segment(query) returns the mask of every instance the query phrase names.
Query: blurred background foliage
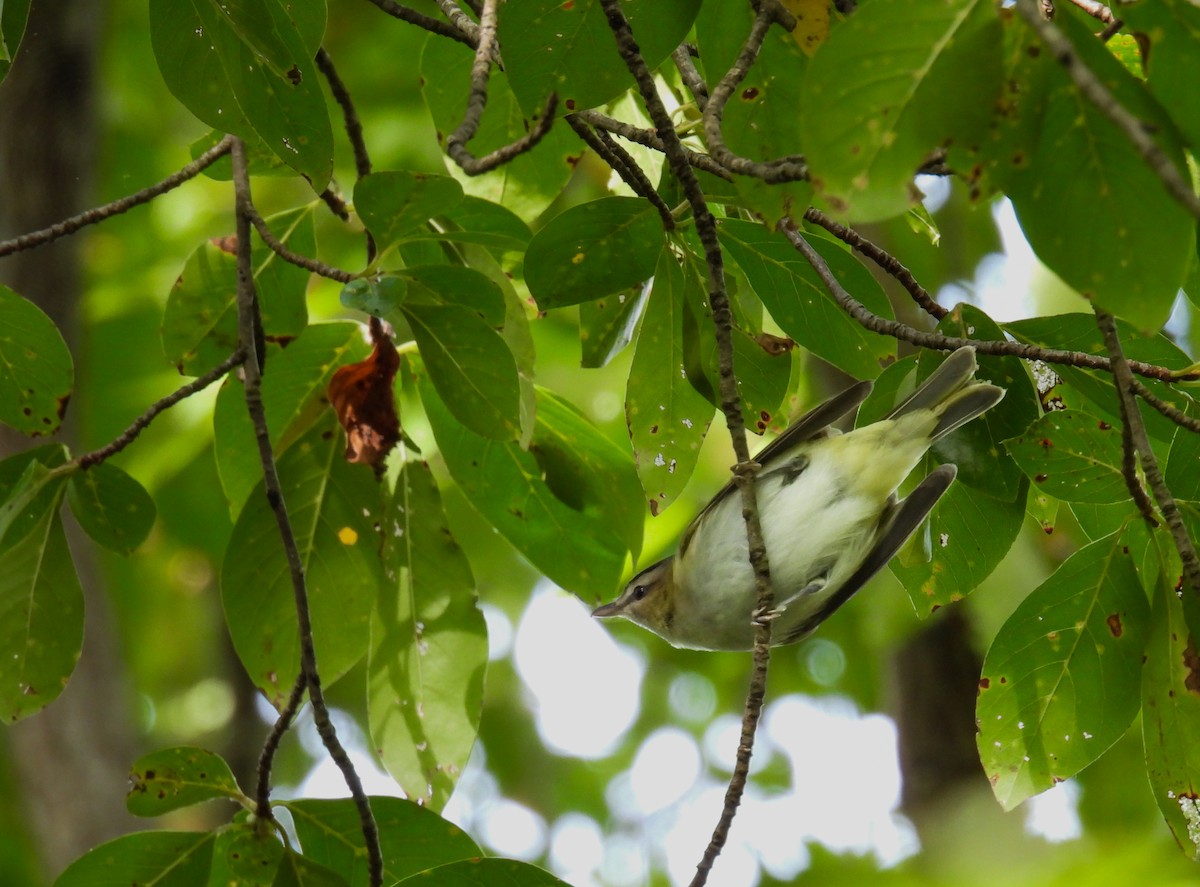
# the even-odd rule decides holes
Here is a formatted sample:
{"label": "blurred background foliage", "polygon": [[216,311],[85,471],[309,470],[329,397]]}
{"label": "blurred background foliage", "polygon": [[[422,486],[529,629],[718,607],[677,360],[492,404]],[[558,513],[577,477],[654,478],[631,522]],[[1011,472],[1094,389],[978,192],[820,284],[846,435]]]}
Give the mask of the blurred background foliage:
{"label": "blurred background foliage", "polygon": [[[479,744],[447,813],[488,849],[529,859],[578,884],[666,884],[688,875],[716,819],[721,786],[728,777],[748,675],[747,655],[679,651],[629,624],[590,628],[583,603],[543,583],[536,572],[471,509],[435,462],[451,525],[468,553],[488,620],[492,648]],[[918,621],[899,583],[883,574],[806,643],[778,650],[772,658],[766,730],[754,757],[752,790],[713,878],[716,884],[1032,884],[1193,883],[1196,872],[1175,847],[1147,790],[1137,729],[1065,787],[1010,814],[1000,813],[981,771],[902,817],[892,712],[898,651],[929,626]],[[152,492],[160,517],[147,543],[131,559],[94,551],[126,680],[127,709],[139,753],[174,744],[194,744],[223,752],[243,779],[250,772],[271,712],[257,702],[227,640],[216,578],[232,524],[215,475],[210,417],[215,388],[170,410],[116,461]],[[203,178],[77,236],[84,268],[73,410],[79,450],[101,446],[180,381],[156,344],[166,298],[187,254],[205,239],[232,233],[229,184]],[[87,148],[96,171],[87,204],[103,203],[164,177],[188,160],[186,146],[208,131],[172,98],[156,72],[143,0],[97,1],[96,142]],[[427,34],[385,17],[369,3],[332,0],[325,43],[358,105],[376,169],[446,170],[417,69]],[[869,227],[944,304],[983,299],[1005,256],[993,208],[974,206],[956,183],[932,212],[942,237],[936,245],[901,218]],[[569,399],[615,442],[628,445],[623,409],[629,350],[601,369],[581,369],[576,309],[563,309],[534,321],[539,383]],[[1050,574],[1084,537],[1064,521],[1049,536],[1032,519],[999,569],[959,609],[978,654],[1025,593]],[[30,781],[20,781],[0,735],[0,884],[43,885],[65,860],[44,858],[25,812]],[[667,552],[686,521],[724,480],[733,456],[718,423],[678,504],[648,524],[643,565]],[[305,718],[284,744],[277,770],[280,794],[342,793]],[[990,311],[1035,315],[1082,307],[1049,273],[1034,273],[1030,293],[991,294]],[[797,354],[789,405],[796,413],[846,382],[833,369]],[[588,155],[534,227],[566,206],[608,193],[608,169]],[[316,214],[321,254],[335,266],[362,267],[362,240],[329,214]],[[364,743],[360,675],[351,674],[328,694],[351,745]],[[264,216],[308,200],[301,181],[256,179],[256,198]],[[308,301],[313,319],[343,317],[336,284],[317,279]],[[210,826],[225,813],[201,807],[170,816],[172,827]],[[665,762],[688,764],[690,779],[658,790],[652,784],[674,772]],[[353,181],[349,150],[338,141],[336,179]],[[900,317],[916,311],[885,282]],[[432,441],[420,422],[405,429],[422,445]],[[563,729],[563,721],[591,726],[591,737]],[[854,822],[839,834],[821,823]]]}

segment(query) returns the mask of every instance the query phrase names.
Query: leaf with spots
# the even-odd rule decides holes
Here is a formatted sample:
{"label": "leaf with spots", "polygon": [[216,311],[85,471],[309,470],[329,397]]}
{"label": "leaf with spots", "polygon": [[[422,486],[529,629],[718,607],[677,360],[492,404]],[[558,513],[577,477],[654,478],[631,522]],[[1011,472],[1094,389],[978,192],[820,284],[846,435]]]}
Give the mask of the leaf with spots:
{"label": "leaf with spots", "polygon": [[439,887],[539,887],[568,887],[567,883],[557,878],[544,869],[522,861],[492,857],[466,860],[448,864],[411,877],[400,883],[413,887],[435,884]]}
{"label": "leaf with spots", "polygon": [[[314,639],[323,682],[331,685],[362,657],[368,647],[369,615],[384,580],[380,562],[378,524],[382,518],[379,486],[371,473],[346,462],[333,414],[327,414],[277,460],[282,494],[288,508],[307,584]],[[292,579],[273,513],[261,484],[239,515],[221,570],[221,593],[234,647],[252,680],[275,706],[283,706],[298,673],[300,656]]]}
{"label": "leaf with spots", "polygon": [[218,755],[203,749],[191,747],[176,747],[157,751],[144,756],[134,763],[130,772],[130,787],[126,797],[126,808],[136,816],[159,816],[171,811],[220,797],[238,802],[243,796],[228,764]]}
{"label": "leaf with spots", "polygon": [[110,462],[104,462],[72,475],[67,490],[67,497],[72,513],[84,531],[96,542],[120,554],[130,554],[144,542],[155,522],[157,512],[154,501],[142,485],[123,470]]}
{"label": "leaf with spots", "polygon": [[[629,71],[614,47],[612,32],[599,0],[524,0],[500,5],[498,32],[511,88],[528,115],[541,108],[550,92],[558,93],[560,114],[597,107],[616,98],[632,86]],[[699,0],[659,0],[655,2],[624,4],[622,9],[636,35],[641,56],[653,71],[686,37],[701,5]]]}
{"label": "leaf with spots", "polygon": [[[1023,29],[1014,40],[999,126],[985,148],[991,176],[1012,200],[1023,231],[1038,258],[1072,288],[1143,330],[1156,331],[1167,321],[1194,248],[1195,219],[1167,192],[1157,174],[1143,161],[1128,137],[1079,91],[1053,53],[1046,52],[1019,19],[1010,26]],[[1069,15],[1055,19],[1080,60],[1124,109],[1134,115],[1181,175],[1190,180],[1177,129],[1143,83],[1131,74],[1084,25]]]}
{"label": "leaf with spots", "polygon": [[618,293],[579,304],[579,334],[581,350],[581,366],[585,368],[597,368],[605,366],[631,342],[639,320],[645,307],[645,287]]}
{"label": "leaf with spots", "polygon": [[1193,739],[1200,734],[1200,656],[1196,637],[1189,628],[1184,608],[1197,606],[1193,596],[1183,599],[1165,582],[1160,581],[1153,594],[1153,609],[1141,685],[1143,743],[1151,789],[1160,810],[1180,846],[1193,859],[1200,859],[1200,751]]}
{"label": "leaf with spots", "polygon": [[267,822],[248,822],[245,813],[240,813],[234,822],[216,830],[209,884],[214,885],[236,885],[240,887],[271,887],[284,854],[284,846]]}
{"label": "leaf with spots", "polygon": [[1004,446],[1039,490],[1062,501],[1104,504],[1125,501],[1130,496],[1121,471],[1122,455],[1121,432],[1106,421],[1079,410],[1060,410],[1044,414],[1021,435],[1004,441]]}
{"label": "leaf with spots", "polygon": [[420,234],[431,217],[451,210],[463,200],[463,188],[452,177],[404,171],[388,171],[369,174],[359,179],[354,187],[354,206],[375,239],[376,244],[381,251],[410,235]]}
{"label": "leaf with spots", "polygon": [[446,804],[475,742],[482,710],[483,683],[488,654],[487,633],[469,564],[446,524],[436,483],[427,463],[410,461],[402,467],[384,524],[384,558],[390,581],[383,587],[371,625],[371,642],[367,670],[367,707],[371,740],[385,766],[409,798],[438,811]]}
{"label": "leaf with spots", "polygon": [[1150,609],[1130,555],[1117,534],[1085,546],[1065,561],[1056,572],[1023,600],[998,632],[985,659],[977,701],[978,747],[983,766],[1001,805],[1007,810],[1087,767],[1123,735],[1138,712],[1143,653],[1150,621]]}
{"label": "leaf with spots", "polygon": [[[286,349],[271,356],[262,384],[262,396],[273,449],[278,457],[315,423],[328,413],[327,387],[339,367],[366,356],[368,349],[359,324],[341,322],[311,325]],[[213,417],[214,449],[219,477],[230,507],[231,516],[235,518],[261,477],[261,467],[253,430],[245,404],[244,388],[237,378],[230,376],[218,394]]]}
{"label": "leaf with spots", "polygon": [[216,833],[207,831],[146,831],[125,835],[97,846],[70,864],[54,882],[54,887],[101,887],[153,885],[157,887],[208,887]]}
{"label": "leaf with spots", "polygon": [[[189,256],[169,295],[163,317],[162,342],[166,358],[184,375],[200,375],[227,358],[238,345],[236,294],[236,237],[208,240]],[[254,232],[252,236],[252,266],[266,340],[287,344],[305,330],[308,320],[306,295],[311,273],[281,260]],[[316,252],[311,206],[271,216],[267,221],[278,238],[293,251],[310,256]]]}
{"label": "leaf with spots", "polygon": [[684,289],[693,278],[686,274],[674,252],[665,249],[661,255],[643,317],[626,389],[625,413],[639,478],[652,514],[657,514],[670,505],[691,476],[713,413],[713,407],[689,382],[684,368],[683,319],[688,296]]}
{"label": "leaf with spots", "polygon": [[[894,354],[894,344],[865,330],[848,316],[831,298],[809,263],[780,235],[757,223],[723,219],[719,231],[721,243],[741,268],[753,289],[781,329],[803,347],[856,378],[869,379],[878,375],[881,363]],[[890,319],[892,313],[882,289],[860,262],[847,252],[817,236],[811,242],[826,260],[841,283],[872,311]]]}
{"label": "leaf with spots", "polygon": [[70,554],[59,513],[67,477],[50,472],[65,461],[65,450],[60,446],[51,446],[21,453],[0,462],[0,651],[0,720],[11,723],[39,711],[60,695],[76,664],[83,643],[83,595]]}
{"label": "leaf with spots", "polygon": [[610,594],[619,579],[627,554],[640,552],[642,525],[641,490],[631,458],[564,402],[543,390],[538,391],[536,422],[532,443],[526,451],[516,443],[486,439],[455,421],[425,375],[421,375],[420,392],[435,438],[452,477],[475,509],[552,581],[583,596],[596,598]]}
{"label": "leaf with spots", "polygon": [[977,149],[987,133],[1002,78],[1002,34],[995,4],[989,0],[960,0],[931,4],[916,0],[872,0],[835,29],[813,57],[805,75],[799,107],[803,150],[819,202],[836,214],[858,221],[873,221],[900,215],[921,197],[913,181],[915,172],[938,148]]}
{"label": "leaf with spots", "polygon": [[[370,801],[379,832],[384,868],[384,883],[389,884],[435,867],[460,860],[481,857],[483,852],[463,831],[431,811],[413,802],[395,797],[373,796]],[[358,812],[350,798],[333,800],[302,800],[286,801],[282,804],[292,815],[297,835],[306,858],[342,875],[352,887],[365,887],[368,883],[367,859]]]}
{"label": "leaf with spots", "polygon": [[159,70],[171,92],[206,125],[237,135],[260,138],[282,161],[306,177],[318,193],[330,180],[333,164],[332,130],[313,59],[325,31],[326,9],[325,2],[285,3],[280,0],[231,0],[219,4],[210,0],[151,0],[149,7],[151,40]]}
{"label": "leaf with spots", "polygon": [[34,436],[50,434],[57,430],[62,421],[74,384],[73,362],[64,340],[54,323],[36,305],[0,284],[0,421],[23,434]]}
{"label": "leaf with spots", "polygon": [[570,208],[549,221],[531,240],[525,258],[525,279],[531,293],[542,310],[577,304],[613,294],[642,283],[653,274],[663,243],[662,222],[657,212],[647,200],[630,197],[606,197]]}

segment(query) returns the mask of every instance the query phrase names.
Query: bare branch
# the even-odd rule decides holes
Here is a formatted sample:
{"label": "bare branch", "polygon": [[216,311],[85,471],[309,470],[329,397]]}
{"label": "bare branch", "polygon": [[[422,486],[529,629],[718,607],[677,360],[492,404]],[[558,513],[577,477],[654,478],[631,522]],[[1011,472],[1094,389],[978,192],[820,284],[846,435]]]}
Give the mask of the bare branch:
{"label": "bare branch", "polygon": [[776,0],[762,0],[758,5],[752,28],[734,64],[713,90],[704,110],[703,118],[705,138],[710,153],[722,166],[734,173],[750,176],[772,184],[804,180],[808,179],[808,169],[801,156],[795,155],[768,161],[754,161],[735,154],[726,145],[722,130],[722,120],[725,106],[735,90],[748,73],[755,61],[771,26],[777,19],[780,9]]}
{"label": "bare branch", "polygon": [[665,153],[672,173],[680,184],[692,210],[709,273],[709,303],[712,309],[718,352],[718,370],[722,409],[737,461],[733,474],[741,496],[751,566],[754,570],[757,603],[751,679],[742,722],[742,737],[721,815],[692,882],[693,887],[705,885],[712,865],[723,847],[746,785],[754,738],[763,703],[770,655],[772,592],[767,553],[763,538],[755,491],[755,476],[758,466],[750,458],[734,365],[730,300],[725,286],[724,263],[714,218],[662,100],[618,0],[600,0],[621,56],[632,74]]}
{"label": "bare branch", "polygon": [[1076,6],[1103,23],[1110,26],[1116,19],[1110,8],[1101,3],[1096,0],[1069,0]]}
{"label": "bare branch", "polygon": [[292,251],[277,238],[253,205],[249,204],[245,210],[246,215],[268,247],[286,261],[320,276],[346,284],[356,279],[356,275],[346,271]]}
{"label": "bare branch", "polygon": [[461,8],[454,0],[436,0],[438,7],[451,23],[470,39],[473,46],[478,46],[480,39],[480,25],[476,24]]}
{"label": "bare branch", "polygon": [[1200,561],[1177,504],[1166,484],[1151,446],[1135,397],[1135,383],[1128,363],[1125,358],[1113,316],[1109,313],[1098,309],[1096,313],[1097,323],[1104,338],[1112,363],[1112,373],[1120,401],[1122,419],[1127,425],[1139,458],[1144,476],[1170,532],[1180,557],[1185,577],[1194,594],[1200,594]]}
{"label": "bare branch", "polygon": [[1161,181],[1169,194],[1194,216],[1200,220],[1200,200],[1181,171],[1150,135],[1150,124],[1141,120],[1119,103],[1115,97],[1099,79],[1079,58],[1069,40],[1056,25],[1044,18],[1038,9],[1036,0],[1016,0],[1016,10],[1033,29],[1063,67],[1081,94],[1120,130],[1135,148],[1147,166]]}
{"label": "bare branch", "polygon": [[676,225],[670,209],[641,169],[627,152],[605,130],[594,130],[573,113],[565,118],[566,122],[595,153],[616,172],[627,185],[639,196],[650,201],[658,211],[665,229],[672,230]]}
{"label": "bare branch", "polygon": [[[366,145],[360,121],[350,93],[337,71],[327,51],[321,46],[316,56],[317,65],[328,82],[332,94],[342,110],[344,126],[355,160],[356,175],[359,180],[371,173],[372,165]],[[367,262],[372,262],[376,255],[376,245],[370,231],[365,231]],[[349,215],[343,202],[342,207],[344,214],[342,218],[348,221]]]}
{"label": "bare branch", "polygon": [[1138,380],[1133,379],[1135,393],[1156,410],[1176,424],[1194,433],[1200,433],[1200,420],[1188,416],[1176,407],[1157,396]]}
{"label": "bare branch", "polygon": [[446,152],[467,175],[479,175],[494,169],[536,146],[551,128],[557,103],[557,94],[550,94],[540,117],[526,135],[480,158],[476,158],[465,146],[477,132],[487,101],[491,64],[496,48],[496,27],[498,0],[485,0],[479,28],[479,39],[471,74],[471,87],[463,121],[447,139]]}
{"label": "bare branch", "polygon": [[709,99],[709,91],[707,85],[701,77],[692,60],[692,56],[687,45],[681,45],[672,54],[672,58],[679,72],[684,84],[692,94],[698,109],[703,112]]}
{"label": "bare branch", "polygon": [[921,286],[909,269],[895,257],[867,239],[853,229],[836,222],[814,207],[810,207],[806,212],[804,218],[820,226],[868,258],[880,268],[899,282],[911,296],[916,304],[935,319],[940,320],[950,312],[937,303],[925,288]]}
{"label": "bare branch", "polygon": [[357,808],[368,856],[370,887],[380,887],[384,874],[378,831],[367,795],[350,759],[338,738],[324,699],[316,657],[304,569],[280,483],[266,420],[261,390],[262,379],[261,356],[257,354],[256,318],[258,311],[251,255],[250,233],[252,216],[257,215],[252,202],[244,148],[241,140],[235,140],[233,147],[233,177],[236,199],[237,227],[237,293],[239,344],[247,356],[244,365],[245,398],[257,442],[267,499],[274,513],[292,581],[299,632],[301,673],[308,690],[317,730],[331,758],[340,769]]}
{"label": "bare branch", "polygon": [[81,469],[85,470],[104,461],[120,452],[132,443],[140,434],[159,414],[183,400],[203,390],[226,375],[245,360],[245,352],[239,348],[214,368],[154,403],[114,440],[105,446],[78,457],[74,461]]}
{"label": "bare branch", "polygon": [[270,803],[271,779],[274,758],[283,737],[289,729],[303,698],[307,683],[305,674],[302,669],[299,674],[283,710],[279,714],[261,750],[256,770],[257,783],[256,788],[256,816],[267,819],[273,818]]}
{"label": "bare branch", "polygon": [[391,0],[368,0],[386,13],[398,19],[417,26],[431,32],[451,39],[473,48],[477,46],[477,41],[450,24],[431,17]]}
{"label": "bare branch", "polygon": [[[1111,372],[1110,358],[1082,352],[1054,349],[1005,340],[978,340],[919,330],[906,324],[876,315],[851,296],[832,273],[824,259],[806,240],[789,217],[783,217],[780,227],[793,245],[813,267],[831,295],[842,309],[865,328],[882,335],[890,336],[923,348],[947,351],[970,345],[980,354],[1014,356],[1024,359]],[[1171,382],[1200,377],[1194,370],[1183,375],[1167,368],[1137,361],[1127,361],[1131,371],[1143,376]]]}
{"label": "bare branch", "polygon": [[92,208],[44,229],[22,235],[10,240],[0,242],[0,258],[18,252],[40,246],[74,233],[83,227],[100,222],[157,198],[195,177],[230,151],[232,137],[227,136],[193,161],[158,183],[102,206]]}
{"label": "bare branch", "polygon": [[[666,149],[662,141],[654,131],[629,124],[593,110],[574,112],[577,117],[599,130],[603,130],[654,150],[665,153]],[[728,181],[732,181],[732,174],[708,155],[693,151],[681,146],[685,157],[690,165]]]}

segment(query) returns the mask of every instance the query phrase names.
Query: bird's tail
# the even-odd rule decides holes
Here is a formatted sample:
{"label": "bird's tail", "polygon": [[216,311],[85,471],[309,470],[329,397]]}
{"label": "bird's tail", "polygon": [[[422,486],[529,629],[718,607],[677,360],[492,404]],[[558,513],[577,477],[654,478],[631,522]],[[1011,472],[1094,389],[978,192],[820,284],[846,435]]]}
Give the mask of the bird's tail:
{"label": "bird's tail", "polygon": [[974,376],[977,366],[975,351],[972,346],[965,346],[953,352],[913,394],[895,408],[886,418],[895,419],[919,411],[930,410],[939,418],[930,438],[935,441],[991,408],[1003,398],[1006,390],[989,383],[975,381]]}

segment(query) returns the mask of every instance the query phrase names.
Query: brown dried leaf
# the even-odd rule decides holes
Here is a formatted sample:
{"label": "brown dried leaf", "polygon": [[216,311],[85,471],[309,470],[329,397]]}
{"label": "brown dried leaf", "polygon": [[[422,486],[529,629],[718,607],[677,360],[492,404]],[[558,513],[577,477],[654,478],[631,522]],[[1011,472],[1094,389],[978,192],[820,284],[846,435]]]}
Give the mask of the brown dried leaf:
{"label": "brown dried leaf", "polygon": [[370,328],[374,349],[365,361],[342,367],[336,371],[328,387],[328,397],[347,436],[346,458],[348,462],[369,464],[378,476],[383,474],[387,455],[401,438],[393,386],[399,363],[399,356],[390,337],[384,330],[379,318],[371,317]]}

